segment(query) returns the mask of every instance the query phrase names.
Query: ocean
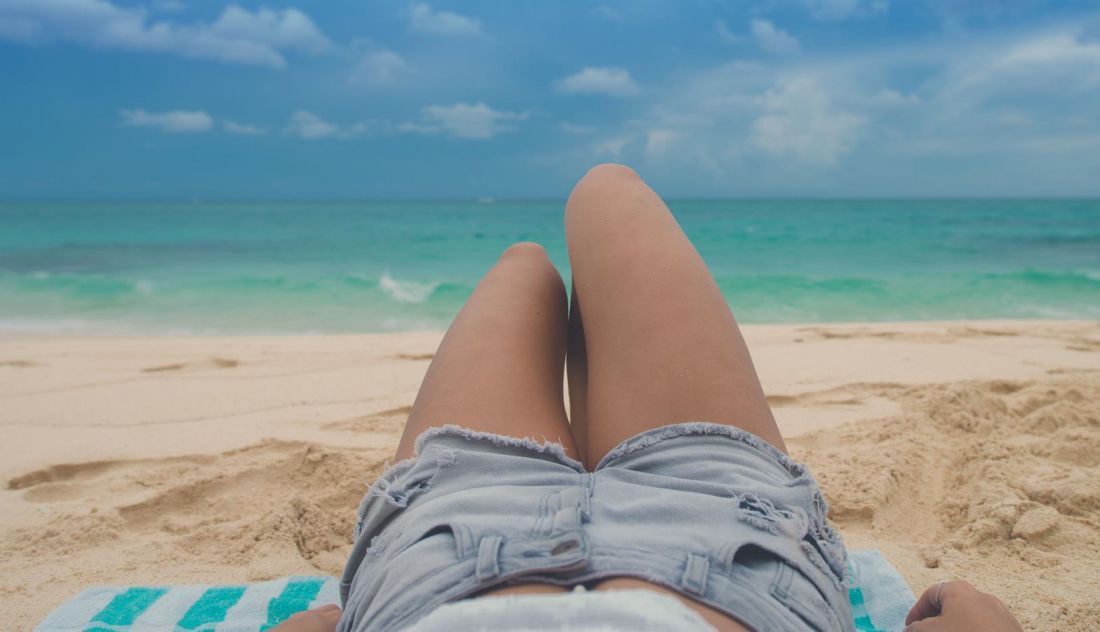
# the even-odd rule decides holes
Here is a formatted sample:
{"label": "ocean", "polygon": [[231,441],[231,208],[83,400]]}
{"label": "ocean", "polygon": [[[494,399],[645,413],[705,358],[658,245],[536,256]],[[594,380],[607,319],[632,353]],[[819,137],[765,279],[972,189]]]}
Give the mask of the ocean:
{"label": "ocean", "polygon": [[[315,202],[63,202],[0,202],[0,333],[92,333],[241,334],[384,331],[445,328],[486,269],[508,244],[525,239],[543,244],[569,284],[569,271],[562,225],[562,201],[483,201]],[[793,323],[949,319],[1043,318],[1100,318],[1100,200],[673,200],[668,204],[709,265],[737,318],[744,323]]]}

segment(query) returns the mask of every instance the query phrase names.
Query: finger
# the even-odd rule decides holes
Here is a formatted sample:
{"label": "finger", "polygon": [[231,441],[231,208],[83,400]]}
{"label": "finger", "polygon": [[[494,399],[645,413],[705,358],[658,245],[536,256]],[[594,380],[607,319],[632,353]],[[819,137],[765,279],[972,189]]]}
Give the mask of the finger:
{"label": "finger", "polygon": [[944,583],[940,589],[938,597],[939,601],[939,610],[942,612],[954,607],[957,601],[972,598],[981,593],[968,582],[959,580]]}
{"label": "finger", "polygon": [[907,615],[905,623],[907,624],[940,614],[946,608],[948,603],[972,595],[978,591],[966,581],[957,580],[937,583],[928,588],[920,597]]}
{"label": "finger", "polygon": [[905,621],[906,627],[910,624],[939,614],[940,610],[938,606],[934,601],[937,588],[939,587],[942,596],[942,587],[938,584],[934,584],[922,593],[907,615]]}

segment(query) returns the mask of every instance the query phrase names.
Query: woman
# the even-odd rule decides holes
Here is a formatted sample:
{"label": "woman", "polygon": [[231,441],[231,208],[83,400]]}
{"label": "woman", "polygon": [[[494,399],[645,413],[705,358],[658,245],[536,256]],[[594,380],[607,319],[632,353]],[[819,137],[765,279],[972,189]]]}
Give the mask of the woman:
{"label": "woman", "polygon": [[[398,462],[373,485],[362,505],[355,546],[341,582],[344,613],[332,606],[301,614],[279,630],[411,630],[518,629],[849,630],[853,627],[846,586],[846,554],[840,538],[827,523],[825,504],[809,471],[789,458],[738,327],[708,269],[663,202],[632,170],[614,164],[593,168],[575,188],[566,206],[565,225],[574,286],[571,308],[561,279],[540,246],[524,242],[509,247],[478,285],[444,337],[418,393],[397,452]],[[929,588],[908,615],[912,630],[1019,629],[1004,605],[961,581]],[[568,418],[563,401],[562,371],[567,363],[570,400]]]}

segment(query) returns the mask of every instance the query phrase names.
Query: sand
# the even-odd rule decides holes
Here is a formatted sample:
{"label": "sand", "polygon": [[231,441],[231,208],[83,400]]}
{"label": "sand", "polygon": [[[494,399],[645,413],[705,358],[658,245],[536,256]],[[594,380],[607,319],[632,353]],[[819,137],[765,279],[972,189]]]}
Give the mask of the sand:
{"label": "sand", "polygon": [[[356,502],[391,454],[440,332],[374,335],[276,337],[0,338],[0,601],[0,630],[28,630],[55,606],[90,584],[260,581],[292,573],[338,573],[349,549]],[[965,578],[1002,598],[1029,629],[1100,630],[1100,323],[1057,321],[958,322],[746,327],[746,336],[791,452],[814,469],[832,506],[831,515],[852,548],[880,548],[917,592],[938,579]]]}

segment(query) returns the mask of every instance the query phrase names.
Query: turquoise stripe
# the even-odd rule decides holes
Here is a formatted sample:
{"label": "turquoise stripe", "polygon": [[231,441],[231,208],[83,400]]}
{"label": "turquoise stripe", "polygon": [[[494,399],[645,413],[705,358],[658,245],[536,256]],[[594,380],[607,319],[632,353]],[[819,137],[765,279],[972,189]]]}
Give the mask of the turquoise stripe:
{"label": "turquoise stripe", "polygon": [[193,630],[204,625],[215,624],[223,621],[229,609],[233,607],[244,594],[246,587],[242,586],[227,586],[207,589],[202,595],[189,609],[177,624],[180,629]]}
{"label": "turquoise stripe", "polygon": [[267,622],[260,627],[261,632],[281,623],[295,613],[308,609],[309,605],[316,599],[324,583],[324,579],[310,579],[306,580],[293,580],[289,581],[279,596],[269,600]]}
{"label": "turquoise stripe", "polygon": [[861,588],[854,588],[849,590],[849,595],[850,603],[854,606],[860,606],[864,605],[864,599]]}
{"label": "turquoise stripe", "polygon": [[852,606],[853,620],[856,630],[860,632],[878,632],[865,608],[865,599],[861,589],[857,587],[849,589],[849,600]]}
{"label": "turquoise stripe", "polygon": [[[118,594],[98,613],[90,620],[90,624],[100,623],[110,626],[131,626],[139,616],[162,596],[167,592],[167,588],[130,588]],[[89,632],[105,629],[95,625],[89,625],[85,630]]]}

